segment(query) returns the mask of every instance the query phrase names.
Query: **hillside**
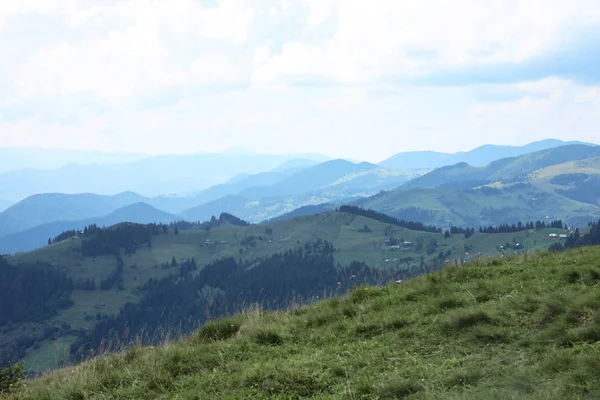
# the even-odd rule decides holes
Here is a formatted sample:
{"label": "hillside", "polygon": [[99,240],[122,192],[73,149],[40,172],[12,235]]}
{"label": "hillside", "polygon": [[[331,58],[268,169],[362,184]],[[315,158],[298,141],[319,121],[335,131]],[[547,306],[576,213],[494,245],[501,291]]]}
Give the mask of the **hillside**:
{"label": "hillside", "polygon": [[2,199],[0,199],[0,212],[4,211],[5,210],[14,204],[10,202]]}
{"label": "hillside", "polygon": [[106,215],[122,207],[142,201],[146,198],[131,192],[125,192],[114,196],[105,196],[93,194],[76,194],[72,195],[55,193],[41,194],[28,197],[0,213],[0,236],[21,231],[40,225],[54,222],[79,220]]}
{"label": "hillside", "polygon": [[[309,244],[321,241],[329,242],[335,251],[324,257],[332,272],[358,265],[361,271],[371,271],[368,276],[394,271],[401,276],[413,276],[447,262],[461,262],[473,259],[478,254],[494,256],[543,250],[560,240],[548,238],[549,233],[565,233],[556,229],[493,234],[476,233],[468,238],[461,234],[446,237],[442,234],[410,230],[360,216],[339,212],[330,212],[259,225],[237,226],[226,223],[207,229],[180,230],[177,235],[171,230],[153,234],[150,243],[133,231],[122,236],[128,243],[137,242],[132,250],[121,249],[117,258],[114,252],[82,253],[83,242],[91,243],[91,237],[76,237],[30,252],[13,255],[6,259],[11,265],[28,266],[44,261],[73,281],[74,286],[70,296],[71,303],[42,320],[15,322],[5,326],[0,335],[0,360],[3,354],[16,360],[24,359],[28,368],[39,371],[54,367],[65,355],[67,346],[98,323],[97,314],[101,312],[101,318],[117,316],[128,302],[137,304],[142,300],[144,292],[140,289],[151,279],[161,279],[177,273],[185,262],[193,259],[201,275],[204,266],[231,257],[237,263],[263,263],[266,258],[303,248]],[[234,287],[224,293],[245,302],[252,293],[261,293],[260,286],[250,291],[243,290],[244,296],[237,297],[242,291]],[[272,277],[279,271],[285,275],[292,263],[285,261],[264,268],[276,268],[266,275]],[[108,290],[99,290],[98,284],[111,278],[118,271],[119,284]],[[326,285],[326,291],[335,290],[341,278],[335,276],[319,281]],[[284,293],[298,295],[309,294],[314,285],[308,285],[302,293],[299,287]],[[295,276],[297,281],[310,270],[302,267]],[[239,282],[250,282],[249,277]],[[264,279],[258,286],[267,284]],[[230,278],[230,284],[238,279]],[[217,282],[209,286],[224,284]]]}
{"label": "hillside", "polygon": [[[514,159],[499,160],[482,169],[463,164],[440,168],[397,189],[356,201],[355,204],[397,217],[442,226],[450,225],[468,226],[495,225],[519,221],[560,219],[573,225],[584,226],[590,221],[600,218],[600,157],[579,158],[600,153],[600,147],[578,146],[569,146],[567,154],[560,153],[561,148],[531,154]],[[571,161],[560,163],[564,158],[575,158]]]}
{"label": "hillside", "polygon": [[143,224],[152,223],[168,223],[180,219],[177,216],[164,212],[144,203],[136,203],[118,209],[105,216],[73,221],[62,221],[39,225],[24,231],[19,232],[0,237],[0,254],[10,254],[25,251],[29,251],[46,245],[49,238],[53,238],[65,231],[76,230],[83,230],[86,226],[94,224],[100,226],[109,226],[124,222],[131,222]]}
{"label": "hillside", "polygon": [[488,225],[511,224],[520,221],[560,219],[576,226],[584,226],[590,221],[600,219],[600,207],[594,204],[584,203],[565,196],[556,191],[535,185],[535,182],[531,182],[500,186],[486,186],[474,189],[434,188],[422,188],[400,189],[381,193],[371,197],[359,200],[353,203],[361,207],[373,209],[401,219],[406,219],[446,227],[450,225],[476,227]]}
{"label": "hillside", "polygon": [[457,188],[471,188],[499,181],[506,182],[521,182],[531,173],[537,170],[551,166],[600,156],[600,146],[578,145],[568,145],[554,148],[526,154],[519,157],[499,159],[483,167],[475,167],[463,162],[455,165],[442,167],[422,176],[412,180],[404,185],[405,188],[423,188],[434,187]]}
{"label": "hillside", "polygon": [[600,394],[600,377],[598,369],[600,331],[599,270],[600,247],[592,247],[568,252],[500,259],[483,259],[470,265],[447,268],[440,272],[382,287],[357,287],[348,295],[276,312],[266,312],[257,307],[247,307],[241,314],[211,323],[186,339],[173,341],[159,347],[133,347],[119,354],[100,357],[76,367],[52,372],[15,390],[3,399],[119,398],[123,399],[168,398],[289,399],[303,398],[346,399],[442,398],[447,399],[547,399],[598,398]]}
{"label": "hillside", "polygon": [[403,152],[395,155],[379,163],[380,166],[391,169],[415,169],[419,168],[426,169],[437,168],[448,165],[453,165],[459,163],[466,163],[478,167],[485,166],[498,159],[517,157],[529,153],[572,144],[585,144],[580,142],[568,142],[552,139],[548,139],[521,146],[506,146],[487,144],[466,152],[458,152],[453,154],[430,151]]}

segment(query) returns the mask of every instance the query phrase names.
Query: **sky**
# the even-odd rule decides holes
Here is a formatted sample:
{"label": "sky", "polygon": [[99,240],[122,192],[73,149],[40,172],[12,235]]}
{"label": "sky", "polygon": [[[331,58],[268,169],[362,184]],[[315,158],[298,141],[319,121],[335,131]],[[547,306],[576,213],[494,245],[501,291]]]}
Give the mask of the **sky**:
{"label": "sky", "polygon": [[402,151],[429,150],[451,152],[467,150],[486,143],[519,145],[547,138],[600,142],[600,1],[594,0],[298,0],[21,0],[0,2],[0,147],[25,146],[164,154],[169,153],[218,152],[237,146],[261,153],[317,153],[376,162]]}

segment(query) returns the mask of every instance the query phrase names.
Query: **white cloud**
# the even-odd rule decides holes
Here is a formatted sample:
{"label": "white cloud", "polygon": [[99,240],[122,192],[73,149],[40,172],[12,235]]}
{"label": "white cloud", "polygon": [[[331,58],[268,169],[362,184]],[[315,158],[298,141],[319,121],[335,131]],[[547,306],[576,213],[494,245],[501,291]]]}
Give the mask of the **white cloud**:
{"label": "white cloud", "polygon": [[55,147],[118,149],[155,153],[221,150],[237,145],[264,152],[315,152],[378,161],[398,151],[430,148],[443,151],[464,150],[487,142],[518,143],[551,136],[566,139],[594,140],[600,108],[597,85],[577,83],[563,76],[546,75],[513,79],[516,83],[485,85],[468,82],[454,87],[420,86],[414,78],[477,67],[524,63],[540,59],[562,48],[570,48],[585,29],[600,28],[600,4],[595,0],[489,0],[424,1],[295,0],[219,0],[217,7],[205,7],[197,0],[105,0],[94,2],[82,0],[23,0],[0,3],[0,146],[36,144]]}
{"label": "white cloud", "polygon": [[600,5],[594,0],[579,0],[576,7],[571,1],[540,1],[514,2],[505,0],[477,1],[472,0],[444,1],[420,1],[404,0],[375,2],[368,5],[359,0],[304,0],[309,9],[308,25],[320,24],[331,17],[339,27],[334,35],[317,44],[294,42],[287,43],[280,54],[274,54],[270,62],[254,73],[256,83],[262,83],[311,76],[316,80],[325,79],[344,83],[363,82],[390,75],[410,77],[449,67],[504,62],[519,62],[531,59],[553,49],[572,34],[574,25],[579,29],[600,23]]}

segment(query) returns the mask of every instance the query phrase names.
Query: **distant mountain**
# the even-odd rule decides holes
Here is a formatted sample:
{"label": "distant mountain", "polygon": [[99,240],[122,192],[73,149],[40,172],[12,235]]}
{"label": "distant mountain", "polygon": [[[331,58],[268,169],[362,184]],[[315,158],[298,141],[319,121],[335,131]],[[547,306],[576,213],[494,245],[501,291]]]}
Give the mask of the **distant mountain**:
{"label": "distant mountain", "polygon": [[266,187],[258,187],[248,189],[239,193],[241,196],[251,199],[270,197],[298,195],[310,192],[315,192],[319,189],[331,184],[349,175],[367,171],[378,168],[376,165],[364,162],[356,164],[346,160],[339,159],[328,161],[303,170],[276,184]]}
{"label": "distant mountain", "polygon": [[[600,148],[573,145],[542,151],[519,157],[497,161],[484,168],[472,167],[464,163],[438,169],[398,189],[355,201],[355,205],[375,210],[399,218],[445,227],[450,225],[476,227],[524,221],[561,219],[575,226],[586,226],[588,222],[600,219]],[[577,159],[588,155],[596,155],[596,157]],[[562,163],[566,159],[573,159]]]}
{"label": "distant mountain", "polygon": [[65,166],[69,164],[79,164],[83,165],[96,164],[108,164],[129,163],[141,160],[151,156],[140,153],[108,152],[75,150],[48,149],[36,147],[6,147],[0,149],[0,173],[25,169],[37,169],[44,170],[57,169]]}
{"label": "distant mountain", "polygon": [[52,193],[31,196],[8,208],[0,214],[0,236],[15,232],[22,231],[32,227],[48,223],[62,221],[74,221],[107,215],[121,207],[146,200],[143,196],[130,192],[125,192],[114,196],[106,196],[91,194],[77,194],[73,195]]}
{"label": "distant mountain", "polygon": [[529,173],[548,166],[600,156],[600,146],[576,145],[567,145],[523,155],[518,157],[497,160],[484,167],[475,167],[463,162],[450,166],[442,167],[415,179],[405,184],[404,188],[422,187],[420,188],[433,187],[466,188],[479,186],[498,181],[505,182],[514,182],[523,180]]}
{"label": "distant mountain", "polygon": [[574,141],[568,142],[552,139],[548,139],[521,146],[511,146],[485,145],[467,152],[460,152],[451,154],[429,151],[407,152],[399,153],[379,163],[380,166],[390,169],[411,169],[434,168],[465,162],[473,166],[484,166],[496,160],[504,158],[515,157],[534,152],[571,144],[579,144],[592,145],[592,144]]}
{"label": "distant mountain", "polygon": [[[345,160],[332,160],[307,168],[295,173],[293,169],[282,172],[263,173],[252,177],[247,177],[233,184],[217,186],[198,194],[199,197],[209,194],[213,196],[226,188],[229,193],[222,197],[181,212],[179,216],[188,220],[203,220],[223,212],[228,212],[252,222],[258,222],[276,217],[302,207],[337,201],[349,201],[358,197],[371,195],[380,191],[397,187],[411,178],[422,173],[418,171],[390,171],[370,163],[355,163]],[[240,185],[249,185],[253,183],[257,185],[241,191],[231,191],[232,185],[239,189]],[[279,180],[279,182],[269,185],[263,185],[270,180]],[[282,179],[286,174],[290,175]]]}
{"label": "distant mountain", "polygon": [[290,170],[298,170],[303,169],[317,165],[320,162],[310,159],[305,159],[297,158],[299,159],[294,159],[282,164],[271,171],[272,172],[284,172]]}
{"label": "distant mountain", "polygon": [[240,216],[239,210],[245,208],[249,201],[241,196],[233,195],[229,195],[222,198],[197,206],[178,214],[179,218],[189,221],[204,221],[209,219],[213,216],[217,216],[223,213],[231,213],[243,219],[244,215]]}
{"label": "distant mountain", "polygon": [[200,191],[194,195],[185,197],[167,196],[158,196],[149,200],[149,203],[156,207],[172,213],[180,213],[187,209],[199,206],[213,201],[226,196],[235,195],[246,189],[250,188],[268,186],[276,184],[288,178],[298,172],[298,168],[294,168],[279,172],[264,172],[256,174],[242,174],[238,175],[224,184],[215,185],[207,189]]}
{"label": "distant mountain", "polygon": [[[31,169],[15,171],[0,174],[0,197],[10,201],[18,201],[34,194],[53,192],[73,194],[74,193],[93,193],[109,195],[126,191],[133,191],[148,197],[172,193],[193,193],[216,184],[220,184],[240,173],[254,174],[271,170],[297,157],[293,155],[243,155],[200,154],[196,155],[179,155],[157,156],[125,164],[103,165],[86,165],[72,164],[53,170],[43,170]],[[319,159],[328,159],[324,155]]]}
{"label": "distant mountain", "polygon": [[273,218],[263,222],[265,223],[270,222],[288,220],[302,216],[324,213],[335,209],[335,205],[330,203],[322,203],[322,204],[303,206],[289,212]]}
{"label": "distant mountain", "polygon": [[109,214],[103,217],[97,217],[74,221],[61,221],[44,224],[19,232],[0,237],[0,254],[9,254],[19,252],[32,250],[46,245],[49,238],[53,238],[63,232],[70,230],[81,230],[86,226],[93,224],[100,226],[109,226],[123,222],[146,223],[167,223],[179,220],[180,218],[172,214],[166,213],[151,206],[145,203],[140,202],[120,208]]}
{"label": "distant mountain", "polygon": [[2,199],[0,199],[0,212],[4,211],[5,210],[14,204],[10,202]]}

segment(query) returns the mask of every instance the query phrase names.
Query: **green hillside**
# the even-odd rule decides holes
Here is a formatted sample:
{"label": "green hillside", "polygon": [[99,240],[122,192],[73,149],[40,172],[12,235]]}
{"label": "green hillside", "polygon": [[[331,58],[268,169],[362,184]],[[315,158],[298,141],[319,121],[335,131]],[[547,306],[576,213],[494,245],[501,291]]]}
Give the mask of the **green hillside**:
{"label": "green hillside", "polygon": [[599,348],[600,332],[600,265],[600,247],[587,247],[563,253],[545,253],[500,259],[481,259],[469,265],[448,267],[441,272],[381,287],[358,287],[348,295],[278,312],[265,312],[251,305],[244,313],[212,323],[186,339],[148,348],[134,347],[119,354],[103,356],[75,367],[55,371],[13,390],[5,399],[168,399],[226,398],[231,399],[297,399],[301,398],[342,399],[575,399],[600,397]]}
{"label": "green hillside", "polygon": [[[487,183],[489,176],[482,180],[466,180],[461,183],[468,187],[453,187],[401,188],[356,201],[360,207],[373,209],[396,217],[420,221],[427,224],[469,226],[494,225],[519,221],[559,219],[578,226],[585,226],[589,221],[600,218],[600,158],[596,157],[557,164],[535,170],[518,178],[519,182],[504,182],[494,177],[492,183]],[[438,174],[445,174],[445,179],[451,182],[453,177],[463,179],[461,173],[473,167],[463,166],[455,166],[436,170]],[[509,163],[523,163],[527,155]]]}
{"label": "green hillside", "polygon": [[442,167],[411,181],[404,185],[405,188],[426,188],[441,187],[466,189],[500,181],[508,183],[521,182],[531,173],[537,170],[551,166],[600,156],[600,147],[584,145],[567,145],[559,147],[526,154],[518,157],[497,160],[484,167],[473,167],[466,163],[461,163],[450,166]]}
{"label": "green hillside", "polygon": [[440,226],[472,226],[495,225],[520,221],[559,219],[578,226],[585,226],[590,220],[597,220],[600,216],[600,207],[594,204],[584,203],[542,186],[539,186],[534,182],[502,186],[489,185],[475,189],[427,188],[400,189],[379,194],[369,198],[358,200],[353,204],[388,214],[398,218],[407,219]]}
{"label": "green hillside", "polygon": [[[209,230],[182,230],[176,235],[172,230],[167,234],[153,236],[151,246],[142,245],[132,254],[123,254],[122,288],[118,290],[85,290],[76,286],[71,295],[73,304],[46,320],[13,324],[5,327],[0,335],[0,350],[12,347],[15,340],[25,336],[37,339],[26,348],[25,358],[27,369],[41,371],[55,367],[65,356],[67,346],[74,341],[78,330],[92,328],[97,322],[97,313],[108,316],[116,315],[127,302],[138,302],[141,297],[139,286],[151,279],[165,278],[174,270],[168,267],[174,259],[178,262],[194,259],[196,264],[201,267],[218,259],[232,257],[243,262],[254,260],[299,247],[318,239],[330,242],[336,250],[333,254],[335,264],[344,267],[356,261],[375,269],[388,270],[395,269],[413,274],[425,272],[430,265],[442,262],[462,262],[480,255],[500,256],[503,246],[519,243],[518,248],[506,249],[506,254],[522,253],[546,249],[557,239],[549,239],[548,234],[560,230],[552,229],[495,234],[476,234],[466,240],[463,234],[446,237],[442,234],[415,231],[393,226],[360,216],[337,212],[330,212],[260,225],[241,227],[226,223]],[[88,257],[82,255],[80,249],[83,238],[75,237],[31,252],[13,255],[7,259],[11,265],[32,264],[40,261],[50,263],[59,271],[63,271],[76,283],[94,280],[98,283],[108,278],[117,266],[117,260],[111,255]],[[48,336],[44,333],[50,328],[56,330],[55,335]],[[399,248],[392,248],[390,238],[400,244]],[[68,329],[60,328],[67,323]]]}

